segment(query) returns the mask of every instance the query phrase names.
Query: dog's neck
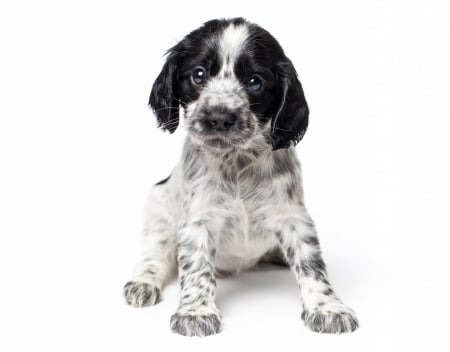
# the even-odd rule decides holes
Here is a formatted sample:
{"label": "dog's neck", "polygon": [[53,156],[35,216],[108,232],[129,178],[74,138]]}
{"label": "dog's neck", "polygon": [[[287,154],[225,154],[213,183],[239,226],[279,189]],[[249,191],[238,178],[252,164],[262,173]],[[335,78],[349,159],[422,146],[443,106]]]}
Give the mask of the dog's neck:
{"label": "dog's neck", "polygon": [[287,173],[296,173],[300,166],[294,148],[282,149],[274,151],[271,146],[266,140],[256,140],[244,147],[239,147],[223,149],[213,149],[192,142],[188,136],[185,142],[183,154],[183,162],[192,171],[195,169],[199,170],[206,168],[213,174],[217,172],[227,179],[234,180],[251,177],[256,177],[271,178],[275,175]]}

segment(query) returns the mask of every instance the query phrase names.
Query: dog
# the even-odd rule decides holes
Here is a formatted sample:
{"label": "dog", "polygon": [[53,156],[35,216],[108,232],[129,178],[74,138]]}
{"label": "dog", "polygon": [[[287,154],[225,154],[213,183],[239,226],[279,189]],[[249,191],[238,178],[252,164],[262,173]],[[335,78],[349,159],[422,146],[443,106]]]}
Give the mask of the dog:
{"label": "dog", "polygon": [[302,87],[294,67],[275,38],[261,27],[242,18],[211,20],[190,33],[167,52],[166,61],[152,88],[149,103],[157,118],[159,128],[174,133],[182,114],[187,132],[181,159],[169,177],[156,184],[149,195],[144,228],[144,252],[133,277],[124,287],[126,303],[136,307],[153,305],[160,301],[162,288],[177,269],[181,288],[180,305],[170,321],[172,332],[187,336],[205,336],[218,333],[221,329],[221,314],[215,303],[216,277],[251,268],[261,262],[283,263],[289,266],[300,288],[303,310],[301,317],[307,327],[316,332],[335,333],[353,332],[359,325],[353,310],[344,305],[330,285],[313,221],[305,208],[300,164],[293,147],[303,138],[308,125],[309,111]]}

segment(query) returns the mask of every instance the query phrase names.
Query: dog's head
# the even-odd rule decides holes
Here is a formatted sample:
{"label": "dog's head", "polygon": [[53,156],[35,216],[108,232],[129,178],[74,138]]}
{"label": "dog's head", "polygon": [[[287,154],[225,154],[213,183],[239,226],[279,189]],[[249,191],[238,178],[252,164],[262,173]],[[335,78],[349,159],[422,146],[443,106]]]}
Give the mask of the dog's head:
{"label": "dog's head", "polygon": [[178,126],[180,106],[184,109],[189,134],[194,141],[215,148],[233,148],[243,146],[255,137],[264,135],[274,149],[287,148],[296,144],[301,140],[307,128],[309,113],[303,90],[293,66],[274,37],[264,29],[241,18],[228,20],[213,20],[187,35],[184,39],[168,51],[167,60],[152,89],[149,102],[157,117],[159,127],[173,133]]}

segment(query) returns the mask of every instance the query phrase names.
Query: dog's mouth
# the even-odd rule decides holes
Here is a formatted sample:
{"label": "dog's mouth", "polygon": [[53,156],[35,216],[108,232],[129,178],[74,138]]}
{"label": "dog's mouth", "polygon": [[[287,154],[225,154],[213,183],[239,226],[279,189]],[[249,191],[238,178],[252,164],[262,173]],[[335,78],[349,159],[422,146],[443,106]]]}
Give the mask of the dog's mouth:
{"label": "dog's mouth", "polygon": [[225,149],[233,147],[233,146],[234,145],[225,139],[219,137],[213,138],[215,137],[211,138],[207,138],[203,140],[204,144],[211,148],[218,149]]}
{"label": "dog's mouth", "polygon": [[201,137],[202,142],[207,146],[211,148],[218,149],[225,149],[234,148],[244,143],[243,138],[238,138],[235,134],[221,133],[209,133]]}

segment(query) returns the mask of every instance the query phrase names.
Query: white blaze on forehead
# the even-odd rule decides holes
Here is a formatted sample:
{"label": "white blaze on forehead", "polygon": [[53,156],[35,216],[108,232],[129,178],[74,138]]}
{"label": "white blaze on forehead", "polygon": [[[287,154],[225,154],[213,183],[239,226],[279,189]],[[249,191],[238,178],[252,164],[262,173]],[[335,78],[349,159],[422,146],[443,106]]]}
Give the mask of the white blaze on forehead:
{"label": "white blaze on forehead", "polygon": [[204,105],[209,107],[220,106],[233,110],[248,105],[248,101],[240,83],[233,71],[234,66],[239,56],[245,48],[246,42],[249,36],[247,25],[243,24],[236,25],[230,24],[222,33],[219,38],[218,47],[218,53],[221,59],[222,65],[217,76],[212,77],[203,88],[198,103],[199,107]]}
{"label": "white blaze on forehead", "polygon": [[223,32],[220,39],[219,46],[219,53],[222,59],[222,66],[221,70],[220,75],[227,73],[232,74],[234,65],[238,57],[242,51],[245,47],[246,41],[249,35],[248,28],[246,24],[240,24],[238,25],[230,24]]}

